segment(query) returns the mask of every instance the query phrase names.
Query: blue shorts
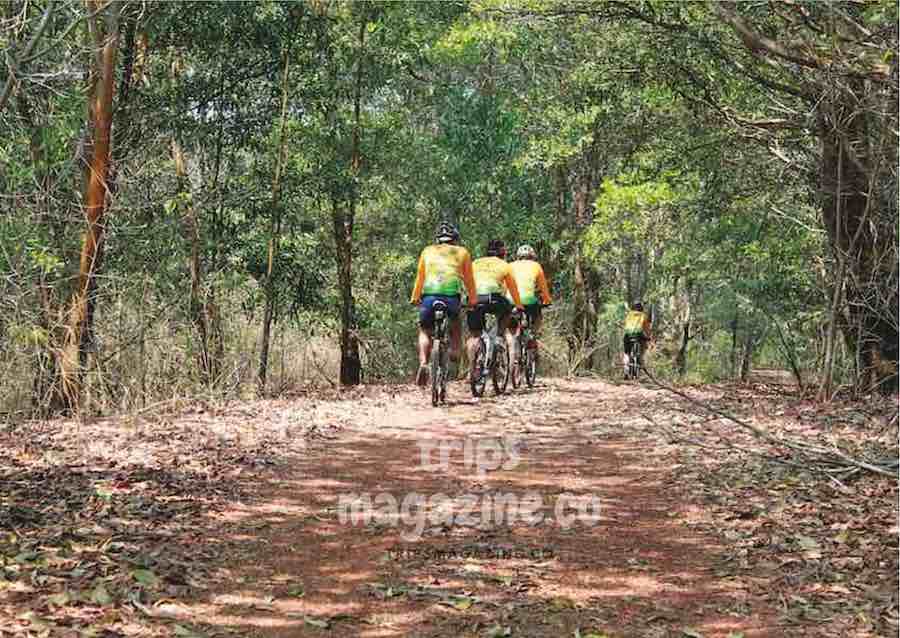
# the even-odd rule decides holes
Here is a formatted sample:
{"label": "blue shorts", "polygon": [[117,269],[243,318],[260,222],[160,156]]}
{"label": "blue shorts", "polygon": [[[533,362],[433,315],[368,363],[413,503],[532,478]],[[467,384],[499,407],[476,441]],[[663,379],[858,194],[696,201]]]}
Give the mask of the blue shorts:
{"label": "blue shorts", "polygon": [[430,330],[433,326],[434,317],[433,306],[436,301],[443,301],[447,306],[447,311],[448,317],[452,320],[459,318],[460,308],[460,297],[457,295],[450,296],[444,295],[426,295],[421,300],[419,307],[419,322],[422,327]]}

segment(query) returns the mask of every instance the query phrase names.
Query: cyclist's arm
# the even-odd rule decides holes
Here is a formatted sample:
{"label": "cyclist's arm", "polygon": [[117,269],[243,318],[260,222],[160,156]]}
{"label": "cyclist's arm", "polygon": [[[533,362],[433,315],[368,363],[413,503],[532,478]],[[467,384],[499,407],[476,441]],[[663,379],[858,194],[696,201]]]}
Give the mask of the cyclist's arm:
{"label": "cyclist's arm", "polygon": [[465,288],[468,292],[469,306],[474,307],[477,303],[477,297],[476,286],[471,258],[469,254],[467,253],[461,264],[461,274]]}
{"label": "cyclist's arm", "polygon": [[510,269],[507,272],[504,278],[504,283],[516,307],[522,309],[523,305],[521,301],[520,294],[515,280]]}
{"label": "cyclist's arm", "polygon": [[651,324],[649,318],[645,315],[642,326],[645,338],[649,340],[652,338]]}
{"label": "cyclist's arm", "polygon": [[551,305],[552,299],[550,293],[549,286],[542,267],[540,265],[537,274],[537,282],[541,297],[541,301],[543,305]]}
{"label": "cyclist's arm", "polygon": [[425,268],[424,253],[419,258],[416,279],[410,300],[411,304],[418,304],[421,299],[421,294],[423,289],[425,276]]}

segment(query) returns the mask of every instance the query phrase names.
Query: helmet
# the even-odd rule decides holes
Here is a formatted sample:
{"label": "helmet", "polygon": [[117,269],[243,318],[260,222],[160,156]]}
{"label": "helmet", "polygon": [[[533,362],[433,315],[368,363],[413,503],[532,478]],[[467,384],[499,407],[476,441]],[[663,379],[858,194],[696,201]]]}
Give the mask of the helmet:
{"label": "helmet", "polygon": [[506,257],[507,251],[504,241],[500,239],[493,239],[488,242],[487,249],[487,255],[491,256]]}
{"label": "helmet", "polygon": [[456,227],[448,221],[442,221],[438,226],[435,233],[435,240],[439,243],[450,243],[459,240],[459,233]]}
{"label": "helmet", "polygon": [[637,301],[632,304],[632,308],[631,309],[635,311],[643,311],[643,304],[641,301]]}
{"label": "helmet", "polygon": [[532,246],[526,244],[522,244],[518,249],[516,253],[517,258],[522,259],[536,259],[536,252]]}

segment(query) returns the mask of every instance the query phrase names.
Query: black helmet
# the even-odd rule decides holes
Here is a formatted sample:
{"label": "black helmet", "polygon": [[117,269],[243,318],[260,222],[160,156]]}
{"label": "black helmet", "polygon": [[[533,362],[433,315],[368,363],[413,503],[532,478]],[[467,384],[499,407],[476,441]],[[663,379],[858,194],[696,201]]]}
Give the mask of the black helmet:
{"label": "black helmet", "polygon": [[493,239],[488,242],[487,247],[487,255],[491,256],[506,257],[507,251],[504,241],[500,239]]}
{"label": "black helmet", "polygon": [[448,221],[442,221],[438,226],[435,233],[435,239],[437,243],[450,243],[459,240],[459,233],[456,227]]}
{"label": "black helmet", "polygon": [[630,308],[634,311],[643,311],[643,304],[641,301],[637,301],[632,304],[632,308]]}

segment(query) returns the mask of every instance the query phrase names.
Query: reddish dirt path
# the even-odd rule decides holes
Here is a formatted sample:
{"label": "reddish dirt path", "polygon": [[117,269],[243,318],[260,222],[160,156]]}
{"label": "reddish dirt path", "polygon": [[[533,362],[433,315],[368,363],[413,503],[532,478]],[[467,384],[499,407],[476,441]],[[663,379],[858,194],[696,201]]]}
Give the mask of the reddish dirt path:
{"label": "reddish dirt path", "polygon": [[[714,537],[694,530],[690,508],[680,496],[667,459],[629,425],[658,393],[646,388],[591,382],[551,382],[529,391],[472,402],[461,385],[452,387],[449,407],[431,408],[417,391],[403,391],[393,398],[361,401],[361,422],[348,424],[334,437],[319,440],[265,480],[254,482],[252,497],[223,515],[222,528],[230,539],[241,539],[241,553],[227,557],[229,568],[220,574],[214,591],[184,608],[184,619],[204,625],[211,634],[231,631],[250,636],[647,636],[784,636],[773,610],[720,567],[732,557]],[[546,520],[539,526],[520,521],[481,528],[428,523],[420,538],[409,538],[416,512],[398,525],[375,521],[356,527],[338,521],[338,495],[352,493],[389,493],[400,502],[406,494],[447,495],[459,508],[461,496],[471,493],[480,503],[497,494],[523,495],[531,490],[540,496]],[[450,453],[449,466],[431,471],[421,465],[420,441],[499,441],[503,435],[517,439],[516,458],[506,456],[507,466],[480,475],[460,450]],[[554,520],[554,506],[563,492],[599,498],[599,520],[589,526],[576,522],[566,530]]]}

